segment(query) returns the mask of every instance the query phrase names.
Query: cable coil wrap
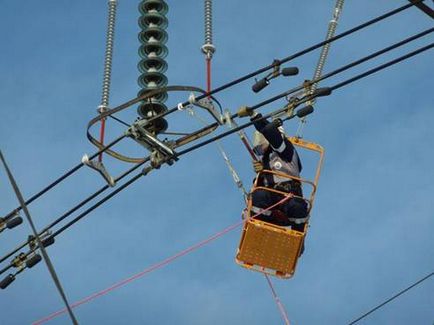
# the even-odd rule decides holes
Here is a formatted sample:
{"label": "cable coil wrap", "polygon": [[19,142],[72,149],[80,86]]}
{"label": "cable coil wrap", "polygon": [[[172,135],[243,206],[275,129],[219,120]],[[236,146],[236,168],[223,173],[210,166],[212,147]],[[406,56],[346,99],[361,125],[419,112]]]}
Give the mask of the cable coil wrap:
{"label": "cable coil wrap", "polygon": [[[167,62],[163,59],[168,55],[168,50],[165,44],[168,39],[168,35],[165,29],[168,27],[168,21],[166,15],[168,11],[168,6],[164,0],[142,0],[139,5],[139,10],[141,15],[138,21],[141,31],[138,36],[141,45],[139,49],[139,54],[141,58],[138,67],[140,74],[138,79],[138,83],[141,88],[137,96],[142,96],[150,90],[165,87],[168,82],[167,78],[164,73],[167,71]],[[168,96],[166,92],[163,92],[139,104],[138,113],[142,118],[149,119],[167,111],[167,107],[164,103]],[[167,121],[162,118],[152,120],[147,129],[155,134],[163,132],[167,129],[168,125]]]}

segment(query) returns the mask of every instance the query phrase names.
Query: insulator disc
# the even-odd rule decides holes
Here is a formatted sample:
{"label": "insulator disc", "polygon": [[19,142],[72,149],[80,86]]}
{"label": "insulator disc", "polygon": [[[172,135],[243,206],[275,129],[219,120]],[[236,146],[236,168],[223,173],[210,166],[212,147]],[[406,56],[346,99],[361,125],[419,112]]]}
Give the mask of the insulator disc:
{"label": "insulator disc", "polygon": [[158,42],[152,42],[141,45],[139,49],[139,54],[141,58],[145,58],[149,56],[151,53],[155,53],[155,55],[161,58],[165,58],[168,54],[168,50],[166,46]]}
{"label": "insulator disc", "polygon": [[166,110],[167,112],[167,107],[163,103],[156,101],[151,101],[149,102],[143,102],[139,105],[138,110],[139,115],[144,118],[150,118],[165,112]]}
{"label": "insulator disc", "polygon": [[[141,117],[145,119],[149,119],[167,110],[166,105],[156,102],[154,103],[143,103],[139,105],[138,109],[138,113]],[[166,130],[168,127],[168,122],[163,118],[159,118],[154,120],[145,126],[147,130],[156,134]]]}
{"label": "insulator disc", "polygon": [[153,69],[158,72],[163,73],[167,70],[167,65],[166,61],[160,58],[155,56],[156,57],[148,57],[141,60],[138,65],[138,68],[141,73],[144,73]]}
{"label": "insulator disc", "polygon": [[168,81],[167,77],[163,74],[158,72],[148,72],[140,75],[138,81],[139,85],[144,88],[157,87],[162,87],[166,85]]}
{"label": "insulator disc", "polygon": [[[167,92],[163,92],[151,97],[156,101],[163,102],[163,103],[167,100],[168,96]],[[158,88],[150,88],[148,89],[143,89],[139,91],[138,95],[139,97],[145,94],[151,90],[156,89]]]}
{"label": "insulator disc", "polygon": [[168,24],[168,19],[164,16],[158,13],[154,12],[150,13],[147,13],[140,17],[139,17],[138,21],[139,25],[142,29],[147,29],[145,28],[154,27],[150,25],[153,25],[160,28],[167,28]]}
{"label": "insulator disc", "polygon": [[149,123],[146,128],[148,131],[153,133],[156,134],[166,131],[168,127],[168,123],[164,118],[160,118]]}
{"label": "insulator disc", "polygon": [[139,41],[142,43],[150,42],[150,39],[153,38],[159,42],[163,44],[167,42],[168,38],[168,36],[167,32],[163,29],[156,27],[149,27],[139,33],[138,38],[139,36]]}
{"label": "insulator disc", "polygon": [[155,10],[161,14],[166,14],[168,11],[168,5],[164,2],[166,1],[158,0],[144,0],[146,1],[142,1],[139,5],[139,10],[141,14],[144,14],[150,11]]}

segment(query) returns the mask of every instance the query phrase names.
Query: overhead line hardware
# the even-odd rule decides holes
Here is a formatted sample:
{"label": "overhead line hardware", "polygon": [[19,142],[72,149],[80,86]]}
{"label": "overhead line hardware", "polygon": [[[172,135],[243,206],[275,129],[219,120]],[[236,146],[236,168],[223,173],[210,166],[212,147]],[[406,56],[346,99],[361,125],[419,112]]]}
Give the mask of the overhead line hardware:
{"label": "overhead line hardware", "polygon": [[[321,47],[326,44],[331,43],[337,40],[347,36],[367,27],[390,17],[399,13],[415,5],[416,3],[420,3],[426,0],[415,0],[415,2],[400,7],[368,21],[357,26],[333,37],[328,40],[323,41],[280,60],[281,65],[282,64],[306,54]],[[201,99],[205,97],[219,92],[251,78],[268,70],[274,68],[274,64],[272,64],[265,67],[255,71],[231,82],[225,84],[215,89],[204,95],[199,96],[197,99]],[[178,109],[177,107],[171,109],[166,112],[152,118],[148,120],[151,121],[154,119],[160,118],[172,113]],[[185,102],[180,105],[187,106],[189,102]]]}
{"label": "overhead line hardware", "polygon": [[273,66],[273,70],[265,77],[259,80],[255,79],[255,83],[252,87],[252,91],[256,93],[257,93],[269,85],[270,81],[271,80],[280,76],[293,76],[298,74],[300,70],[296,67],[288,67],[281,69],[280,67],[282,62],[276,59],[275,59],[272,64]]}
{"label": "overhead line hardware", "polygon": [[[315,91],[315,93],[302,99],[298,103],[298,105],[302,104],[318,96],[327,96],[334,90],[341,88],[355,81],[365,77],[388,67],[416,55],[421,53],[434,47],[434,43],[418,49],[405,55],[353,77],[331,87],[319,88]],[[134,182],[142,176],[147,174],[148,172],[154,168],[151,166],[144,169],[144,171],[134,176],[124,184],[106,196],[65,225],[50,236],[55,237],[64,231],[111,198],[115,195]],[[239,131],[250,126],[254,123],[249,121],[248,123],[241,125],[214,137],[192,146],[180,152],[178,152],[177,157],[181,156],[222,138]],[[293,115],[286,117],[283,121],[291,119],[297,116],[303,116],[309,114],[313,109],[310,105],[297,110]],[[260,119],[264,119],[272,117],[286,110],[286,106],[285,108],[269,113]],[[149,157],[148,157],[127,172],[129,173],[141,166],[145,161],[149,161]],[[76,206],[73,210],[79,209]],[[3,269],[0,273],[1,275],[4,271]],[[213,127],[211,125],[205,128]],[[109,188],[106,185],[104,189]]]}
{"label": "overhead line hardware", "polygon": [[[30,225],[38,245],[53,281],[68,311],[70,317],[74,325],[79,325],[68,302],[65,294],[59,279],[48,255],[40,239],[32,219],[17,184],[5,160],[1,151],[0,152],[0,158],[3,164],[10,182],[25,215]],[[30,268],[38,262],[38,258],[31,258],[29,261]],[[19,257],[16,262],[19,266],[23,261]],[[13,277],[9,277],[6,282],[12,280],[13,282]],[[22,272],[23,268],[18,271]]]}
{"label": "overhead line hardware", "polygon": [[[175,260],[188,254],[216,240],[226,234],[236,229],[249,219],[245,219],[229,226],[224,229],[205,239],[173,255],[149,267],[144,270],[117,283],[105,289],[88,296],[73,304],[73,308],[75,308],[91,301],[127,284],[142,277],[147,274],[159,269],[171,263]],[[38,325],[42,324],[66,312],[67,310],[63,309],[57,311],[46,317],[33,323],[33,324]],[[276,203],[262,210],[261,212],[268,211],[281,204],[290,198],[289,195]],[[258,215],[255,215],[251,217],[252,219]]]}
{"label": "overhead line hardware", "polygon": [[[322,76],[319,80],[311,81],[314,82],[326,79],[337,74],[386,52],[403,45],[411,41],[426,35],[434,31],[434,28],[431,28],[386,48],[376,52],[363,58]],[[176,146],[180,146],[197,139],[211,132],[219,126],[215,123],[177,141]],[[32,197],[26,201],[26,205],[30,203],[61,181],[66,178],[67,174],[66,174]],[[78,207],[82,206],[106,190],[109,186],[105,186],[87,199],[80,203]],[[284,93],[276,97],[287,96],[304,88],[299,86]],[[23,244],[16,249],[11,253],[0,259],[0,263],[14,254],[20,249],[24,247],[27,244]],[[124,135],[111,143],[99,151],[106,150],[106,148],[113,145],[126,136]],[[77,209],[74,208],[62,216],[59,220],[63,220]],[[134,99],[116,108],[116,109],[125,108],[137,99]],[[120,180],[138,167],[134,167],[124,174],[115,180]],[[17,209],[9,213],[5,218],[12,216],[21,209],[18,207]],[[266,101],[255,106],[257,107],[270,103]],[[98,152],[90,157],[96,157],[99,152]],[[74,168],[77,169],[83,165],[79,165]],[[74,169],[67,173],[71,175]],[[54,222],[51,226],[56,225],[58,222]],[[235,113],[231,118],[237,117]],[[144,163],[143,159],[140,164],[140,165]]]}
{"label": "overhead line hardware", "polygon": [[[415,0],[414,2],[395,9],[344,32],[328,40],[319,43],[294,54],[280,61],[282,64],[312,51],[326,44],[333,42],[337,40],[385,19],[401,12],[415,5],[415,4],[423,2],[425,0]],[[33,196],[24,202],[29,204],[44,194],[69,176],[73,174],[84,165],[81,163],[73,168],[69,171],[39,192]],[[224,85],[211,91],[209,95],[216,93],[264,72],[273,67],[273,65],[270,65]],[[91,160],[107,150],[125,137],[123,136],[102,147],[100,143],[99,146],[100,150],[88,158]],[[141,101],[147,97],[147,93],[143,95],[131,100],[116,108],[116,109],[121,110],[126,107],[130,106]],[[21,207],[18,207],[3,218],[8,221],[15,213],[21,210]],[[162,114],[148,120],[150,122],[155,118],[162,117],[177,110],[177,108],[174,108]],[[117,112],[111,109],[109,114],[105,113],[103,117],[110,116]],[[206,97],[207,93],[196,98],[198,100]],[[188,101],[180,104],[182,106],[186,106],[190,103]],[[319,80],[325,80],[324,76]],[[95,142],[99,143],[96,139]],[[135,163],[139,163],[136,160]]]}
{"label": "overhead line hardware", "polygon": [[[54,227],[73,213],[98,196],[110,187],[106,185],[100,189],[81,202],[71,209],[65,213],[53,222],[47,226],[41,231],[39,232],[39,236],[41,236],[50,229]],[[141,163],[137,164],[125,172],[114,180],[117,182],[121,180],[142,166],[147,160],[146,159]],[[27,241],[16,248],[8,254],[1,258],[0,263],[4,261],[10,257],[30,243]],[[6,267],[6,270],[4,269],[0,271],[0,274],[4,273],[9,267]],[[54,238],[52,235],[50,237]]]}
{"label": "overhead line hardware", "polygon": [[21,217],[17,211],[14,211],[9,217],[7,216],[3,218],[0,218],[0,233],[6,229],[12,229],[21,224],[23,221],[22,217]]}
{"label": "overhead line hardware", "polygon": [[[342,72],[350,68],[367,61],[373,58],[428,34],[434,31],[433,27],[422,32],[374,53],[347,65],[324,75],[318,80],[311,81],[312,83],[323,80]],[[176,146],[181,146],[198,139],[214,130],[219,126],[215,123],[184,137],[176,141]],[[79,169],[83,165],[81,164],[72,169],[67,173],[30,198],[24,203],[29,204],[35,200]],[[86,204],[106,190],[109,186],[105,186],[99,190],[74,208],[73,208],[47,227],[44,229],[46,230],[54,226],[59,222],[69,216],[79,208]],[[90,159],[95,158],[101,152],[106,150],[124,138],[125,134],[106,146],[90,157]],[[293,93],[303,89],[303,86],[299,86],[284,93],[279,96],[275,97],[272,101],[281,97],[282,95],[286,97]],[[142,99],[143,98],[136,98],[113,109],[123,109]],[[24,243],[11,252],[0,259],[0,263],[14,254],[28,243]],[[3,220],[8,220],[16,214],[22,207],[17,207],[17,208],[4,217]],[[123,178],[137,168],[136,166],[120,176],[116,179],[117,181]],[[267,104],[271,101],[265,101],[256,106],[258,107]],[[236,117],[236,113],[232,116],[227,116],[231,118]],[[143,160],[140,163],[141,166],[144,162]]]}
{"label": "overhead line hardware", "polygon": [[[24,203],[27,205],[31,203],[53,188],[67,178],[84,166],[84,164],[80,163],[48,185],[43,189],[28,199]],[[97,152],[90,156],[89,159],[92,159],[96,157],[101,153],[104,152],[122,140],[125,136],[124,135],[120,137],[112,141],[112,142],[105,146]],[[23,207],[19,206],[18,207],[6,215],[3,219],[8,220],[16,215]]]}

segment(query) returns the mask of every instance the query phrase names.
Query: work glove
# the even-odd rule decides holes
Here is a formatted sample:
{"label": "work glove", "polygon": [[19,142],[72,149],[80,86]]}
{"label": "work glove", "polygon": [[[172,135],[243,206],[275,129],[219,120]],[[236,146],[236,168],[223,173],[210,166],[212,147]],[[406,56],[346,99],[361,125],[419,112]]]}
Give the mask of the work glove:
{"label": "work glove", "polygon": [[251,107],[245,106],[241,106],[238,110],[237,115],[240,117],[252,116],[254,113],[254,112]]}
{"label": "work glove", "polygon": [[253,160],[253,168],[255,172],[255,173],[259,173],[263,171],[264,169],[262,162],[257,160]]}

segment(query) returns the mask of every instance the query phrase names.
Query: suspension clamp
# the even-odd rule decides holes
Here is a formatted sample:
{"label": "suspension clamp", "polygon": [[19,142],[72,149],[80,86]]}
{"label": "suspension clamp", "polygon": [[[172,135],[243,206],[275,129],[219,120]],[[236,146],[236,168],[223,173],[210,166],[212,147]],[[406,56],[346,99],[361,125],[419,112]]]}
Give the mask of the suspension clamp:
{"label": "suspension clamp", "polygon": [[160,140],[155,136],[151,133],[146,130],[146,126],[148,123],[144,118],[133,123],[130,128],[126,131],[126,135],[132,138],[147,149],[151,151],[151,164],[154,168],[158,168],[164,163],[173,164],[174,161],[178,160],[176,152],[170,147],[171,144]]}
{"label": "suspension clamp", "polygon": [[224,120],[220,113],[216,110],[211,100],[207,98],[204,98],[198,101],[196,99],[195,94],[191,93],[188,99],[188,100],[190,104],[204,109],[208,111],[217,122],[220,126],[224,124],[223,120]]}

